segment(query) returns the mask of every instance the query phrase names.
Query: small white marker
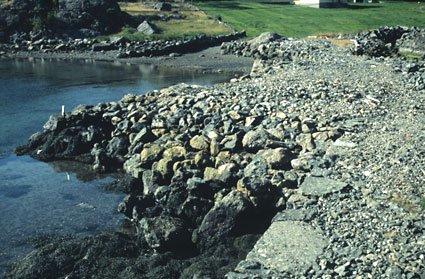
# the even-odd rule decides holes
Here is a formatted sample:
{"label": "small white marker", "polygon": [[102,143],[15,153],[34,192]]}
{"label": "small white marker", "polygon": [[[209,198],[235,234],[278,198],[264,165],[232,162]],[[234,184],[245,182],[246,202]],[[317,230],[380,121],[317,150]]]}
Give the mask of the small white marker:
{"label": "small white marker", "polygon": [[68,172],[66,172],[67,180],[70,181],[70,176]]}
{"label": "small white marker", "polygon": [[62,105],[61,108],[61,115],[64,116],[65,112],[65,105]]}

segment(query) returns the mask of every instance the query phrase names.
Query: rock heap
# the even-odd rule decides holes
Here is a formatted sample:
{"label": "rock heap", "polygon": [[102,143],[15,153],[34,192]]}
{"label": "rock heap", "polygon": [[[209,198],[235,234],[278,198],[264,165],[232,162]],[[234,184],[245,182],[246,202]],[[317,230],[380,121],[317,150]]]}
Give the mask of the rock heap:
{"label": "rock heap", "polygon": [[[31,31],[33,32],[16,33],[10,36],[8,44],[0,44],[0,49],[7,53],[22,52],[32,52],[37,51],[45,53],[52,52],[64,52],[113,51],[112,55],[118,58],[144,57],[168,55],[172,53],[179,53],[181,54],[195,52],[214,46],[217,46],[223,43],[239,39],[245,37],[245,32],[238,32],[230,34],[213,36],[199,35],[183,39],[167,40],[169,41],[159,40],[131,41],[123,37],[117,36],[111,36],[109,40],[100,41],[94,38],[74,39],[68,36],[57,36],[51,32]],[[140,26],[140,31],[149,33],[158,31],[151,28],[145,20]]]}
{"label": "rock heap", "polygon": [[[41,131],[30,138],[28,144],[17,149],[17,154],[27,154],[44,161],[63,159],[90,163],[97,172],[123,170],[129,176],[123,181],[127,195],[118,208],[132,223],[137,233],[133,236],[100,236],[79,242],[72,240],[45,245],[14,266],[8,275],[12,278],[44,277],[57,271],[59,276],[78,279],[82,274],[96,278],[111,275],[127,278],[142,276],[149,278],[223,278],[226,273],[228,278],[311,278],[354,277],[359,274],[374,278],[386,273],[393,278],[418,278],[423,265],[420,246],[423,227],[420,213],[403,211],[403,203],[395,204],[390,196],[395,193],[416,197],[424,194],[419,181],[421,169],[417,167],[421,153],[419,144],[423,141],[419,132],[423,127],[423,111],[418,102],[425,92],[410,81],[414,77],[423,77],[424,69],[421,65],[414,71],[400,71],[396,67],[407,68],[404,61],[375,59],[353,55],[348,51],[323,41],[284,40],[267,44],[278,52],[291,53],[289,61],[285,57],[274,59],[266,71],[211,87],[179,85],[142,95],[126,95],[119,101],[79,107],[63,116],[52,116]],[[246,258],[235,267],[270,223],[270,227]],[[414,120],[415,126],[405,125]]]}
{"label": "rock heap", "polygon": [[355,44],[353,49],[353,53],[359,55],[366,55],[374,57],[397,55],[401,52],[408,53],[415,53],[420,56],[425,56],[424,38],[425,30],[414,27],[412,28],[398,26],[396,27],[382,27],[378,29],[359,33],[354,39]]}

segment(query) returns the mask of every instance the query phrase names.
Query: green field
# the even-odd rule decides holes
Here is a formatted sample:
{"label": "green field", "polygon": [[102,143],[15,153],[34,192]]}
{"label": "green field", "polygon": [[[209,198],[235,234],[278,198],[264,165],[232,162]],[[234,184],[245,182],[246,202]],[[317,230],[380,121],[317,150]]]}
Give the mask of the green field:
{"label": "green field", "polygon": [[207,1],[197,2],[197,5],[211,16],[216,17],[221,17],[223,21],[229,24],[237,30],[246,30],[249,36],[255,36],[263,32],[272,31],[288,36],[295,37],[304,37],[310,35],[317,35],[333,33],[351,33],[363,30],[371,29],[385,25],[397,25],[425,27],[425,3],[409,2],[385,2],[377,4],[350,4],[348,8],[324,9],[318,9],[293,5],[288,5],[276,3],[245,0],[233,1]]}

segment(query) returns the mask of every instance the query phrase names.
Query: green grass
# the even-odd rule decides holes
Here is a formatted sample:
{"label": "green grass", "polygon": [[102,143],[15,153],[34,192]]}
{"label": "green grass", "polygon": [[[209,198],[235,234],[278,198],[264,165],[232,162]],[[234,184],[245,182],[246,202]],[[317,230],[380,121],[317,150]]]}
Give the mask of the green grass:
{"label": "green grass", "polygon": [[425,3],[407,2],[385,2],[377,4],[350,4],[349,8],[325,9],[318,9],[294,5],[287,5],[276,3],[258,2],[250,0],[226,1],[213,1],[197,2],[196,5],[212,16],[216,17],[220,16],[224,22],[229,24],[237,30],[246,30],[248,36],[255,36],[263,32],[272,31],[288,36],[295,37],[304,37],[310,35],[317,35],[335,33],[352,33],[364,30],[376,28],[385,25],[397,25],[425,27]]}
{"label": "green grass", "polygon": [[[190,37],[201,34],[212,35],[228,34],[232,32],[233,30],[227,26],[207,16],[205,12],[194,9],[182,3],[181,6],[178,10],[183,17],[181,20],[157,21],[151,21],[151,23],[155,25],[159,31],[159,34],[150,35],[148,36],[143,34],[132,28],[124,28],[118,35],[134,41],[149,40],[154,40],[158,39],[165,40],[180,38]],[[122,10],[134,15],[152,15],[160,13],[140,2],[134,3],[125,3],[121,2],[120,6]]]}

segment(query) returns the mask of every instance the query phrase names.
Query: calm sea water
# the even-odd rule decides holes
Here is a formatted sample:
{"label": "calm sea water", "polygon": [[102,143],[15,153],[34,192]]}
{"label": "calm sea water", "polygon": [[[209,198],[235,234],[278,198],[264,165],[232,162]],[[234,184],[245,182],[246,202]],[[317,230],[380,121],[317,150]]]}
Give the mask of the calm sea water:
{"label": "calm sea water", "polygon": [[18,145],[24,143],[31,134],[39,130],[51,114],[59,113],[63,104],[68,111],[79,104],[96,104],[100,102],[117,100],[127,93],[142,93],[181,82],[209,85],[229,79],[229,74],[197,74],[178,71],[160,71],[148,65],[127,65],[97,62],[44,60],[0,60],[0,279],[8,263],[31,251],[28,239],[35,236],[65,234],[84,235],[96,233],[103,230],[116,228],[122,221],[121,215],[116,212],[116,206],[122,198],[121,194],[109,193],[102,190],[102,185],[113,181],[110,177],[97,177],[82,167],[72,163],[58,162],[51,164],[39,162],[27,156],[19,157],[13,155],[13,149]]}

